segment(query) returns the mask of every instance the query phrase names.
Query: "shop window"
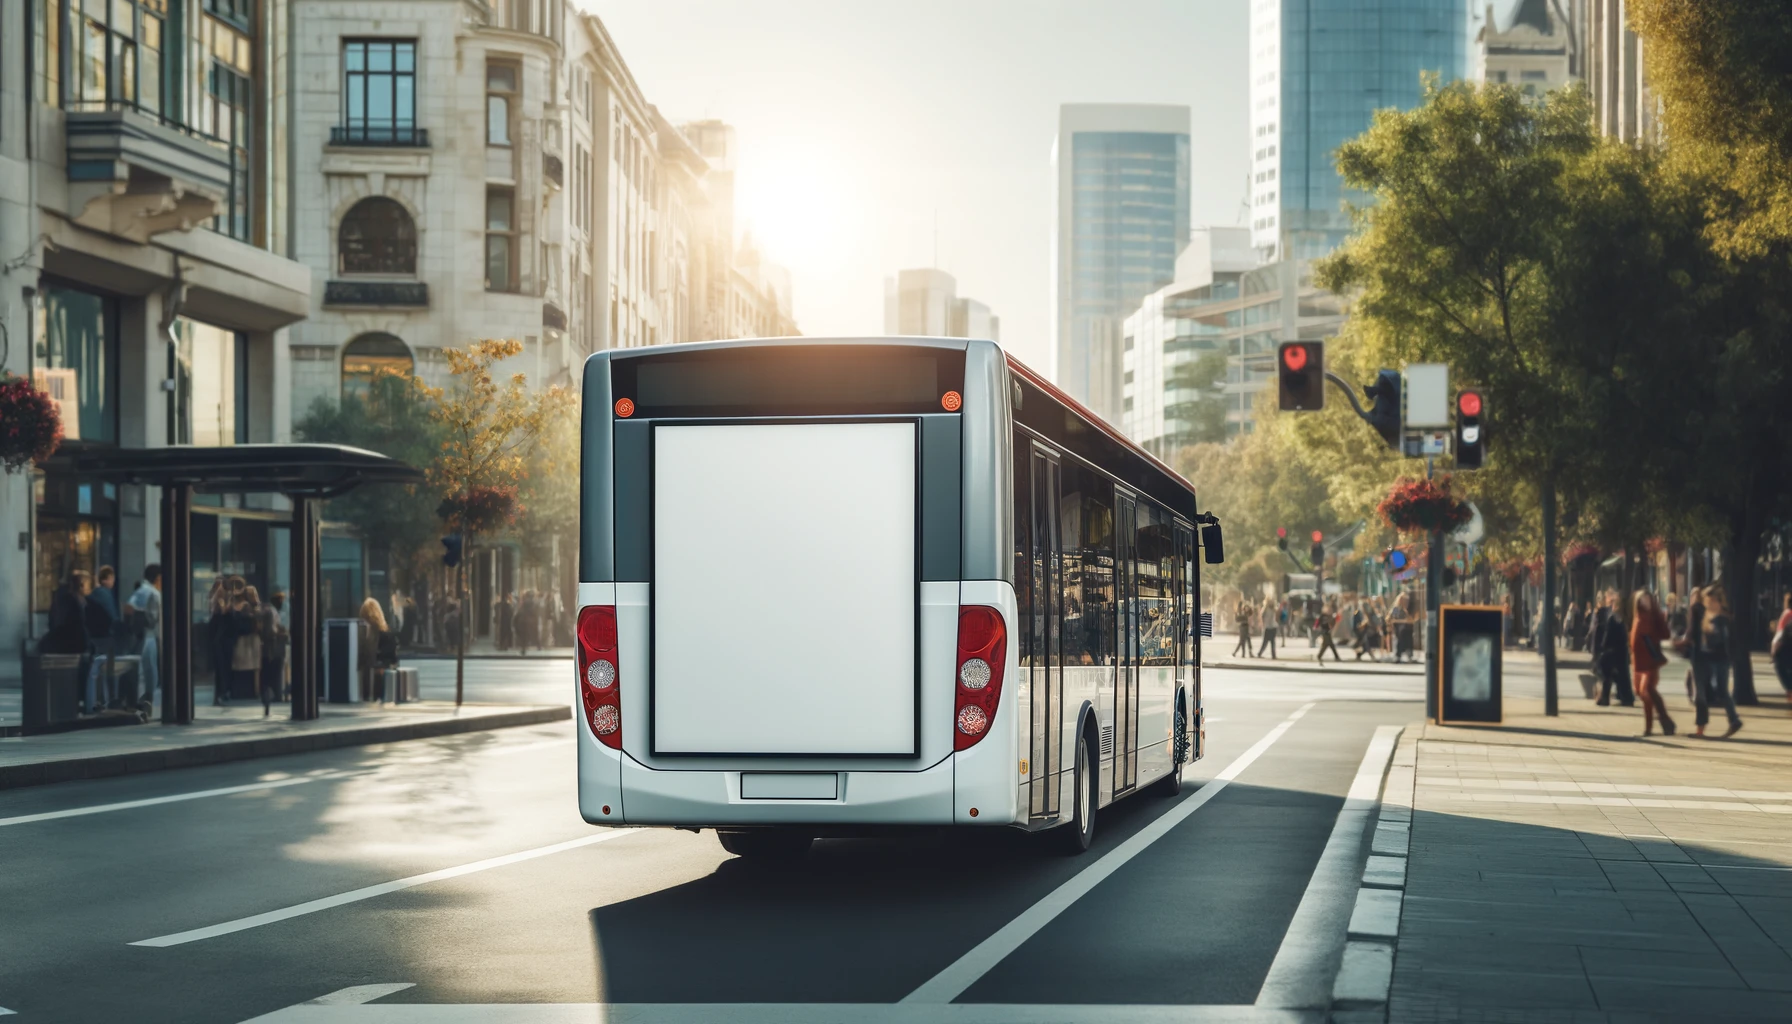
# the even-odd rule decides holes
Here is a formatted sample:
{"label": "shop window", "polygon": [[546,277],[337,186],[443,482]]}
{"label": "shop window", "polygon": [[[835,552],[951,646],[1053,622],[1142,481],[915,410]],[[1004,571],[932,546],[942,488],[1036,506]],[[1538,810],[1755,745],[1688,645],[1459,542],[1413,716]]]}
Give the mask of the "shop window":
{"label": "shop window", "polygon": [[376,196],[360,200],[344,215],[338,229],[339,272],[343,274],[391,274],[414,275],[416,271],[417,241],[414,221],[402,204],[390,198]]}
{"label": "shop window", "polygon": [[117,442],[117,302],[110,298],[68,288],[46,286],[36,312],[34,384],[58,402],[66,441],[112,444]]}
{"label": "shop window", "polygon": [[357,337],[343,348],[341,374],[341,393],[344,400],[365,397],[376,375],[387,372],[409,375],[414,371],[414,360],[410,350],[401,339],[389,334],[371,333]]}

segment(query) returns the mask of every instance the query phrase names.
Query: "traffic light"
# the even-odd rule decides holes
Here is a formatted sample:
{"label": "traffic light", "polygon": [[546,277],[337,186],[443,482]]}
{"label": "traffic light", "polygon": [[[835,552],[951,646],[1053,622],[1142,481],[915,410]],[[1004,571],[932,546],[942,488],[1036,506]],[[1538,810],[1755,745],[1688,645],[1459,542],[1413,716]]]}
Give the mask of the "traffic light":
{"label": "traffic light", "polygon": [[458,566],[462,556],[462,538],[458,535],[441,537],[441,543],[445,550],[442,559],[445,566],[451,568]]}
{"label": "traffic light", "polygon": [[1282,411],[1313,411],[1322,409],[1324,404],[1324,342],[1311,341],[1307,342],[1283,342],[1278,350],[1279,406]]}
{"label": "traffic light", "polygon": [[1324,565],[1325,551],[1323,540],[1323,535],[1321,531],[1315,530],[1312,534],[1312,544],[1309,552],[1310,562],[1316,572]]}
{"label": "traffic light", "polygon": [[1366,396],[1374,402],[1368,416],[1370,423],[1389,447],[1399,450],[1403,424],[1402,401],[1402,380],[1399,371],[1383,369],[1378,372],[1377,380],[1365,389]]}
{"label": "traffic light", "polygon": [[1457,396],[1455,426],[1455,460],[1457,469],[1479,469],[1483,464],[1485,449],[1485,405],[1483,395],[1477,391],[1463,391]]}
{"label": "traffic light", "polygon": [[1287,529],[1284,527],[1277,527],[1276,531],[1277,539],[1277,546],[1279,550],[1287,551]]}

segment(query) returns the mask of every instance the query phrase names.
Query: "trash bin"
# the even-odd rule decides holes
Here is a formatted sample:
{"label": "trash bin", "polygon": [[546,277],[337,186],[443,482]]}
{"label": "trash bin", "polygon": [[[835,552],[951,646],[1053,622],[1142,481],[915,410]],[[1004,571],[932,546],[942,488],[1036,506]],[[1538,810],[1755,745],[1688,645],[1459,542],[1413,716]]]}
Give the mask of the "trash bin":
{"label": "trash bin", "polygon": [[323,667],[324,684],[319,698],[326,703],[359,703],[358,659],[359,619],[350,618],[336,618],[324,620]]}
{"label": "trash bin", "polygon": [[419,671],[415,668],[400,667],[386,670],[390,679],[386,686],[386,692],[394,703],[415,702],[420,700],[420,684]]}
{"label": "trash bin", "polygon": [[58,724],[76,721],[82,696],[85,656],[76,654],[28,654],[22,657],[21,726],[26,731],[39,730]]}

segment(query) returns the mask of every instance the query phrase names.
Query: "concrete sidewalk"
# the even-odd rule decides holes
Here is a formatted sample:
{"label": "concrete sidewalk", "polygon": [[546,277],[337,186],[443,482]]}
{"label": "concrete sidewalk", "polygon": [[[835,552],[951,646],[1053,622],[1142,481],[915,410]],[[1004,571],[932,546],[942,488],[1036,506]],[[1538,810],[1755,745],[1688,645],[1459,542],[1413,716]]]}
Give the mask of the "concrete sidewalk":
{"label": "concrete sidewalk", "polygon": [[[1409,730],[1402,744],[1414,768],[1389,773],[1386,807],[1411,806],[1410,840],[1397,852],[1406,856],[1387,1021],[1626,1022],[1792,1020],[1792,712],[1768,676],[1763,706],[1741,709],[1746,726],[1731,740],[1692,738],[1693,710],[1677,687],[1663,687],[1680,735],[1643,738],[1641,709],[1601,708],[1564,696],[1560,717],[1544,718],[1538,699],[1507,697],[1504,725],[1473,728],[1424,725]],[[1724,731],[1721,710],[1710,731]]]}
{"label": "concrete sidewalk", "polygon": [[284,705],[274,707],[272,716],[263,718],[261,705],[240,703],[224,708],[205,706],[200,720],[189,726],[164,726],[158,723],[93,728],[48,735],[0,739],[0,789],[289,754],[337,747],[375,744],[571,719],[570,705],[464,705],[457,710],[451,702],[427,701],[397,705],[324,705],[319,720],[292,722]]}

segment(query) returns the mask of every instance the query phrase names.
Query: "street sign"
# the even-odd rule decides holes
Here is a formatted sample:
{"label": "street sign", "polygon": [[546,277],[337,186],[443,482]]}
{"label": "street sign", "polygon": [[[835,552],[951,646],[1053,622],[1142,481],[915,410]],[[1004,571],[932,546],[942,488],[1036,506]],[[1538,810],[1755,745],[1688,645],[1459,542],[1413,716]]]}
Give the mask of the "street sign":
{"label": "street sign", "polygon": [[1449,368],[1447,364],[1435,363],[1410,364],[1405,368],[1403,393],[1404,403],[1403,425],[1408,432],[1438,429],[1448,430],[1454,427],[1449,390]]}
{"label": "street sign", "polygon": [[1413,431],[1409,430],[1404,437],[1403,452],[1407,457],[1418,457],[1442,455],[1449,451],[1450,430],[1435,430]]}

